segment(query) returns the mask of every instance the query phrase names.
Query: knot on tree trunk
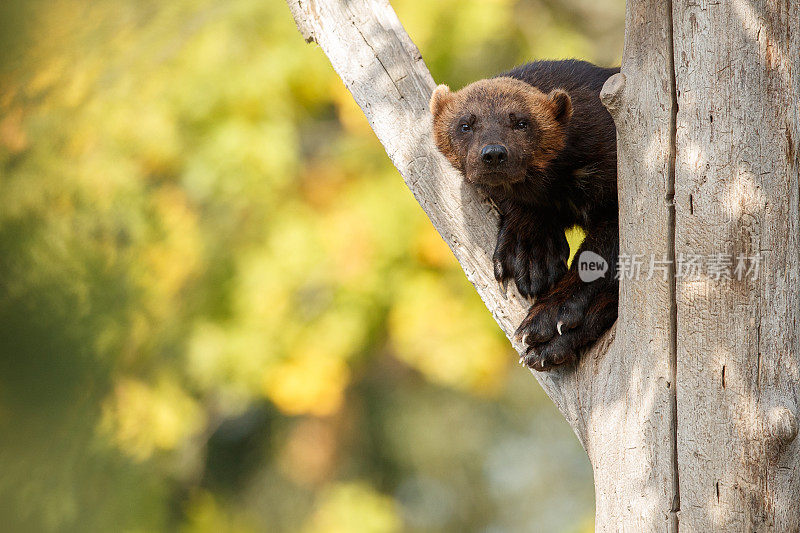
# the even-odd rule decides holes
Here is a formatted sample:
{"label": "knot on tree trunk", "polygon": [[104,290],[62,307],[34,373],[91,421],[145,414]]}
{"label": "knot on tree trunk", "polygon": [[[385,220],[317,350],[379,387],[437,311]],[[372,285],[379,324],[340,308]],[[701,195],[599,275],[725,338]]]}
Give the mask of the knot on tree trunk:
{"label": "knot on tree trunk", "polygon": [[769,435],[776,440],[779,445],[786,446],[792,442],[797,437],[798,431],[798,425],[797,416],[790,408],[783,406],[772,408],[768,415],[767,419]]}
{"label": "knot on tree trunk", "polygon": [[602,102],[613,116],[616,116],[617,111],[621,108],[624,89],[626,82],[626,76],[622,73],[617,73],[607,79],[600,93],[600,98]]}

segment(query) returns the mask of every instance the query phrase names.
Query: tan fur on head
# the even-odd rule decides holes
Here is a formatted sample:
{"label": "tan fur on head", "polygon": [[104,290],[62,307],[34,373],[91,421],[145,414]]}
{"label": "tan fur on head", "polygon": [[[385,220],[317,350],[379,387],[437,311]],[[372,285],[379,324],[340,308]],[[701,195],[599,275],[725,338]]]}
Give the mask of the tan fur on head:
{"label": "tan fur on head", "polygon": [[430,101],[430,111],[434,116],[442,112],[445,106],[452,98],[452,93],[447,85],[441,84],[434,89]]}
{"label": "tan fur on head", "polygon": [[554,117],[558,123],[564,124],[571,118],[573,110],[571,99],[567,92],[562,89],[554,89],[547,95],[549,100],[552,104]]}
{"label": "tan fur on head", "polygon": [[[433,135],[436,146],[447,158],[469,181],[472,176],[477,178],[481,168],[478,158],[480,147],[477,142],[467,147],[465,137],[458,132],[459,124],[465,121],[475,120],[479,129],[489,120],[507,120],[511,114],[529,117],[532,121],[530,128],[536,132],[535,142],[529,142],[531,138],[513,133],[509,123],[499,129],[495,127],[496,136],[484,139],[485,143],[498,142],[509,147],[507,178],[510,183],[524,179],[525,168],[545,169],[564,147],[566,137],[565,132],[573,111],[571,98],[567,92],[561,89],[554,89],[548,94],[518,79],[507,77],[498,77],[475,82],[453,93],[446,85],[440,85],[434,90],[430,102],[430,109],[433,116]],[[475,135],[482,135],[480,129]]]}

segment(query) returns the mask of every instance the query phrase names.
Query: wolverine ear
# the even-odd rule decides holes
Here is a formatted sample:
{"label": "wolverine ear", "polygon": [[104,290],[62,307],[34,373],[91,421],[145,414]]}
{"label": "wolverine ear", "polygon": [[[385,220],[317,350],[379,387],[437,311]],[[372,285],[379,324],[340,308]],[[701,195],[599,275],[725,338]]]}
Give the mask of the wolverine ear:
{"label": "wolverine ear", "polygon": [[554,117],[559,123],[564,124],[571,118],[573,112],[571,99],[567,92],[561,89],[555,89],[548,94],[548,98],[552,106]]}
{"label": "wolverine ear", "polygon": [[435,116],[441,112],[444,107],[452,98],[452,93],[447,85],[441,85],[437,86],[433,92],[430,101],[430,111]]}

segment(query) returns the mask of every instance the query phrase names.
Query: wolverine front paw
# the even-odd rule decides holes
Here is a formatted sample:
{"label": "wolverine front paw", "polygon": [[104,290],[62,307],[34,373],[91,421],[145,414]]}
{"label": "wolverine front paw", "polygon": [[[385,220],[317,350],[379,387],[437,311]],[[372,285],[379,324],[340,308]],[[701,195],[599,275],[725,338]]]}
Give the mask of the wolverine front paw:
{"label": "wolverine front paw", "polygon": [[525,353],[521,358],[521,363],[529,367],[538,371],[547,371],[555,369],[557,367],[577,361],[580,348],[584,345],[579,330],[569,330],[563,334],[554,337],[548,342],[531,345],[529,345]]}
{"label": "wolverine front paw", "polygon": [[577,349],[582,345],[581,330],[582,316],[569,301],[561,302],[550,300],[532,306],[527,316],[517,330],[516,337],[527,345],[527,349],[521,360],[525,365],[540,371],[553,369],[554,367],[574,361],[577,357]]}
{"label": "wolverine front paw", "polygon": [[555,284],[567,271],[567,261],[569,254],[569,246],[563,231],[554,228],[548,235],[544,232],[520,232],[501,226],[493,257],[494,275],[496,280],[501,283],[505,292],[509,280],[514,281],[520,294],[527,299],[543,294]]}
{"label": "wolverine front paw", "polygon": [[516,332],[516,338],[527,345],[526,353],[521,357],[521,362],[527,366],[539,371],[551,370],[558,366],[576,361],[583,349],[589,346],[603,334],[613,323],[617,316],[617,295],[615,291],[609,290],[595,294],[590,302],[586,301],[586,295],[578,293],[562,300],[556,291],[548,296],[547,300],[533,305],[525,319]]}

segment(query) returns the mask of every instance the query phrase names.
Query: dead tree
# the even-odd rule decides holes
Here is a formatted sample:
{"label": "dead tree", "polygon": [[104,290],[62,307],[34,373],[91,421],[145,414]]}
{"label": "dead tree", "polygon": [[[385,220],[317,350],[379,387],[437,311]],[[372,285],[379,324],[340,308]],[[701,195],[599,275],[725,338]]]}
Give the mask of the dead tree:
{"label": "dead tree", "polygon": [[[800,4],[786,0],[683,1],[628,0],[622,73],[609,79],[600,96],[618,124],[620,250],[628,257],[658,258],[668,265],[664,274],[621,280],[619,322],[573,367],[534,375],[574,430],[594,466],[597,531],[711,531],[800,531],[800,439],[796,439],[800,382],[800,78]],[[516,294],[505,298],[492,277],[491,259],[498,217],[491,206],[452,169],[431,143],[428,100],[435,83],[387,0],[287,0],[305,41],[318,43],[365,114],[392,161],[516,349],[522,349],[511,337],[527,306]],[[743,255],[760,258],[760,276],[737,277],[718,267],[696,278],[682,277],[681,266],[692,255],[722,264]]]}

